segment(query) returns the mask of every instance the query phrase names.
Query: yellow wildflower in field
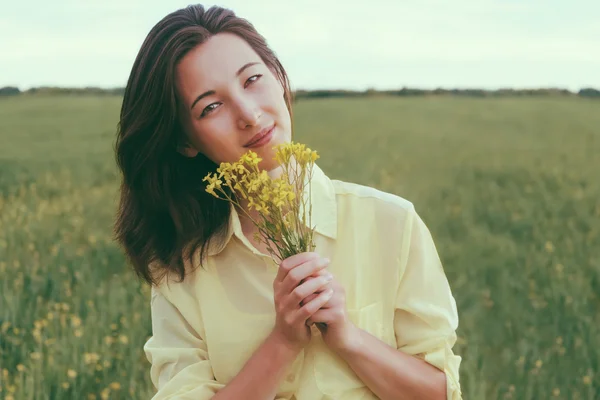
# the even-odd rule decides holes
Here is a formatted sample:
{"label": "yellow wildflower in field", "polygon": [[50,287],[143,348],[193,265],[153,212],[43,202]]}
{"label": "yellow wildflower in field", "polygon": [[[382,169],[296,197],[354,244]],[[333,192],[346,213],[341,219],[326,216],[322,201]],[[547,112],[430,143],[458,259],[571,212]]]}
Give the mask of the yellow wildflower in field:
{"label": "yellow wildflower in field", "polygon": [[110,389],[108,388],[106,388],[102,390],[101,395],[101,399],[105,400],[109,399],[110,393]]}
{"label": "yellow wildflower in field", "polygon": [[113,382],[109,385],[110,389],[115,390],[115,391],[120,389],[121,387],[120,383],[118,382]]}
{"label": "yellow wildflower in field", "polygon": [[84,353],[84,360],[85,364],[89,364],[96,363],[99,361],[100,357],[97,353]]}
{"label": "yellow wildflower in field", "polygon": [[[205,190],[213,196],[231,203],[247,215],[258,229],[254,239],[265,244],[272,258],[277,257],[277,262],[296,254],[314,249],[313,237],[314,229],[311,224],[312,207],[307,205],[303,195],[307,179],[309,192],[314,163],[319,157],[317,153],[304,145],[293,142],[275,146],[276,154],[274,158],[283,168],[282,176],[273,180],[265,170],[259,170],[258,165],[262,159],[254,152],[250,150],[234,163],[222,162],[215,173],[208,174],[203,180],[208,182]],[[248,211],[258,211],[259,217],[255,220]],[[248,210],[247,212],[239,202],[243,198]],[[311,228],[306,227],[306,213],[308,207],[308,224]]]}
{"label": "yellow wildflower in field", "polygon": [[71,318],[71,323],[73,327],[78,327],[80,326],[82,321],[81,320],[78,316],[74,315],[72,315]]}
{"label": "yellow wildflower in field", "polygon": [[73,379],[76,378],[77,374],[77,372],[75,370],[71,369],[70,368],[67,372],[68,377]]}

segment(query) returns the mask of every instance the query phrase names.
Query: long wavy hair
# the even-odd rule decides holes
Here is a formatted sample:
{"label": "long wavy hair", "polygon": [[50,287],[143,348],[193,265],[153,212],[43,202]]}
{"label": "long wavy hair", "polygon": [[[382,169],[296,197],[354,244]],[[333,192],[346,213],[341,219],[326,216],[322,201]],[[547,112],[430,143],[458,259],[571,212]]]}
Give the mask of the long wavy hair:
{"label": "long wavy hair", "polygon": [[152,285],[158,284],[166,274],[174,273],[182,282],[186,276],[185,259],[191,259],[193,253],[200,249],[200,266],[206,257],[211,241],[222,241],[227,230],[230,211],[229,203],[218,199],[205,192],[205,184],[202,179],[207,173],[216,171],[218,165],[200,153],[194,158],[185,157],[177,151],[177,146],[185,141],[185,134],[178,118],[179,98],[176,92],[175,79],[176,66],[188,52],[214,35],[223,32],[236,34],[247,42],[274,73],[284,89],[284,98],[291,118],[293,98],[287,74],[275,54],[268,46],[265,40],[247,20],[236,16],[232,10],[216,6],[207,9],[202,5],[190,5],[167,15],[152,28],[142,45],[133,65],[124,93],[115,146],[116,162],[122,174],[119,205],[114,228],[115,239],[123,248],[138,277]]}

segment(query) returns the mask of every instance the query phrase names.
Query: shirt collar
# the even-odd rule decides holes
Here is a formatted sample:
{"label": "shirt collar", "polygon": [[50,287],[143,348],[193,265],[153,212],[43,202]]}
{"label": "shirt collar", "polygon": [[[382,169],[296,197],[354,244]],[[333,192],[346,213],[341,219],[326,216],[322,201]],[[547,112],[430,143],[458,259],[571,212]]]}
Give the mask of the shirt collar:
{"label": "shirt collar", "polygon": [[[311,220],[316,232],[333,239],[337,238],[337,207],[335,191],[333,184],[316,163],[313,166],[313,174],[310,191],[307,183],[310,177],[306,176],[304,187],[303,198],[307,205],[312,204],[312,209]],[[241,239],[243,236],[239,216],[234,206],[230,203],[230,214],[227,231],[225,237],[221,245],[211,242],[208,248],[208,255],[213,256],[219,254],[227,245],[234,234]],[[310,228],[307,214],[306,226]],[[310,196],[310,203],[307,202]]]}

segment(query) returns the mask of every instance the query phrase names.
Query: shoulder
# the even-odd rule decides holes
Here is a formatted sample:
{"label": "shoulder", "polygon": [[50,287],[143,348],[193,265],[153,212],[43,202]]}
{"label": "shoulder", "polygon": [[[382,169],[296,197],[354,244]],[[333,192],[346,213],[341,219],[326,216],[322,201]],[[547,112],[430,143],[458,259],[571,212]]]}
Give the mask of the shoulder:
{"label": "shoulder", "polygon": [[383,217],[394,218],[405,218],[415,212],[415,206],[411,201],[399,195],[383,191],[370,186],[338,180],[331,180],[339,203],[344,202],[347,206],[359,208],[363,212],[373,212],[379,214]]}

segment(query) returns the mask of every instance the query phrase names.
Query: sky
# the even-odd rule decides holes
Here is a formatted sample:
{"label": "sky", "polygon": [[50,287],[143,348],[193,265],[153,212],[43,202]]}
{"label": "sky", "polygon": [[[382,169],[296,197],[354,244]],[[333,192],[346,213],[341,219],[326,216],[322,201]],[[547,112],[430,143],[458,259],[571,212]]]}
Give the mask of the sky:
{"label": "sky", "polygon": [[[600,2],[596,0],[368,0],[224,0],[204,3],[206,7],[217,5],[232,9],[237,15],[250,21],[275,52],[289,75],[292,89],[347,89],[351,90],[417,88],[481,88],[485,89],[554,87],[576,91],[584,87],[600,88]],[[141,44],[152,27],[167,14],[191,3],[174,0],[68,0],[47,1],[34,0],[26,2],[4,2],[0,7],[0,86],[15,86],[23,90],[37,86],[83,87],[92,86],[107,88],[124,87]]]}

